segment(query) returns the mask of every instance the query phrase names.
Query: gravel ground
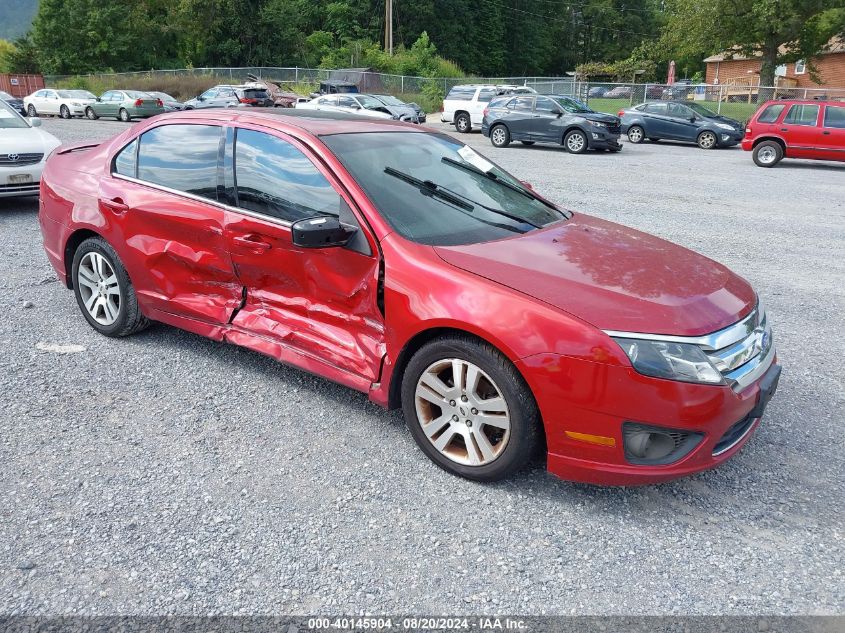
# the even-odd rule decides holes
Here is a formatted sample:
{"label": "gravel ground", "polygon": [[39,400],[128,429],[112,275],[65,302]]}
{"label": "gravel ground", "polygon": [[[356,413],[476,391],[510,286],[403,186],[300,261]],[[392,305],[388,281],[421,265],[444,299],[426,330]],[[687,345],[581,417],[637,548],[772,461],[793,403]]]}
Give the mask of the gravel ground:
{"label": "gravel ground", "polygon": [[[573,156],[552,148],[515,146],[497,151],[478,133],[461,138],[563,205],[660,235],[722,261],[751,281],[768,305],[785,374],[761,428],[746,448],[721,469],[661,486],[633,489],[605,489],[562,482],[537,467],[501,484],[483,485],[454,478],[432,465],[416,448],[398,412],[387,414],[354,392],[252,353],[159,325],[122,341],[96,335],[79,313],[72,294],[58,285],[42,251],[34,201],[0,201],[0,305],[7,314],[0,331],[0,614],[509,613],[534,614],[842,614],[845,601],[842,548],[843,502],[843,293],[845,165],[789,161],[772,170],[756,168],[741,149],[709,151],[667,143],[626,146],[621,153]],[[44,128],[66,141],[106,138],[126,127],[116,122],[46,120]]]}

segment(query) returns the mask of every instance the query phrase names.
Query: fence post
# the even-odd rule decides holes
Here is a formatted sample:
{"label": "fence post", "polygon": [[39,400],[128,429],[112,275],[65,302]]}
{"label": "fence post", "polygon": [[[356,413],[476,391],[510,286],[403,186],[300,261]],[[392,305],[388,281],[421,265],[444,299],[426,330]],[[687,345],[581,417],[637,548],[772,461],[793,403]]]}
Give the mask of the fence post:
{"label": "fence post", "polygon": [[298,67],[299,66],[295,67],[295,82],[298,83]]}
{"label": "fence post", "polygon": [[718,100],[717,109],[717,114],[721,114],[721,110],[723,95],[723,85],[720,85],[719,88]]}
{"label": "fence post", "polygon": [[405,76],[403,74],[401,77],[401,94],[403,94],[405,93],[404,86],[404,80]]}

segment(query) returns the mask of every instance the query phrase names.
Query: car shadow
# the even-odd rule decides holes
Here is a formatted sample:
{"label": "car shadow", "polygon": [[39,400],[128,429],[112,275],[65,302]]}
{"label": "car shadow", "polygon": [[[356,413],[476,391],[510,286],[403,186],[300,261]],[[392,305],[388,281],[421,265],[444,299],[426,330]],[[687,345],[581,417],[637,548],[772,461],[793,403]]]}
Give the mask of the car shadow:
{"label": "car shadow", "polygon": [[0,214],[7,217],[14,215],[31,215],[38,212],[39,204],[38,205],[39,198],[36,196],[30,196],[26,197],[18,197],[0,198]]}
{"label": "car shadow", "polygon": [[787,169],[804,170],[820,170],[838,172],[845,171],[845,163],[838,164],[834,162],[818,161],[806,161],[794,162],[798,159],[784,159],[773,168],[777,170]]}

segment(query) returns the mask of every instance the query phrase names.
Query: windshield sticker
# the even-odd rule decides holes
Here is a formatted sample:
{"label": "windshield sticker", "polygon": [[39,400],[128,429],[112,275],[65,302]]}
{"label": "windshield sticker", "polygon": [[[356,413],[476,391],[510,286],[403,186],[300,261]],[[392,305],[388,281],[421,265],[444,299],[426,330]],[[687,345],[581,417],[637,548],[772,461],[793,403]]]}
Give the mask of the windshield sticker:
{"label": "windshield sticker", "polygon": [[478,154],[474,150],[468,146],[464,146],[458,149],[458,153],[464,160],[482,171],[487,172],[491,171],[494,167],[494,165]]}

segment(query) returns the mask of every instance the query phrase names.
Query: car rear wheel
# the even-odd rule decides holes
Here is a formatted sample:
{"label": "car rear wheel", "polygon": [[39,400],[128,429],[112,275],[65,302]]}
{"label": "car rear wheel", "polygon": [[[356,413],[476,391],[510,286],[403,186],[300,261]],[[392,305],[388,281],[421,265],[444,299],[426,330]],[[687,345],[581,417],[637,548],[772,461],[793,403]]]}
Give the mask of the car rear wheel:
{"label": "car rear wheel", "polygon": [[718,142],[717,136],[713,131],[705,130],[699,134],[696,141],[698,146],[702,149],[712,149],[716,147]]}
{"label": "car rear wheel", "polygon": [[62,105],[60,108],[60,117],[64,119],[70,119],[71,115],[69,109],[66,105]]}
{"label": "car rear wheel", "polygon": [[415,440],[423,452],[440,467],[449,472],[474,480],[493,481],[507,477],[528,463],[539,445],[541,424],[538,409],[530,390],[512,363],[491,345],[468,336],[455,335],[436,339],[422,347],[412,358],[404,372],[402,386],[402,405],[406,421]]}
{"label": "car rear wheel", "polygon": [[630,127],[627,133],[627,137],[629,141],[634,144],[638,144],[644,141],[645,135],[644,129],[640,126],[635,125]]}
{"label": "car rear wheel", "polygon": [[118,119],[124,122],[128,122],[132,119],[131,118],[128,112],[124,107],[119,110]]}
{"label": "car rear wheel", "polygon": [[114,337],[120,337],[135,333],[150,324],[140,311],[134,289],[126,271],[116,252],[106,241],[99,237],[93,237],[82,242],[73,257],[72,274],[75,295],[82,314],[92,327],[103,335]]}
{"label": "car rear wheel", "polygon": [[458,132],[463,133],[469,133],[471,130],[471,121],[469,115],[465,113],[461,113],[456,116],[455,121],[455,127]]}
{"label": "car rear wheel", "polygon": [[752,155],[754,163],[758,166],[763,167],[773,167],[782,159],[784,154],[782,145],[774,141],[763,141],[754,148]]}
{"label": "car rear wheel", "polygon": [[577,154],[584,153],[588,147],[588,142],[585,133],[579,130],[571,130],[566,136],[564,140],[564,146],[570,153]]}
{"label": "car rear wheel", "polygon": [[96,120],[99,118],[98,116],[91,107],[87,107],[85,111],[85,113],[86,117],[90,120]]}
{"label": "car rear wheel", "polygon": [[37,116],[37,112],[35,107],[31,104],[29,104],[27,108],[27,115],[30,117],[35,117]]}
{"label": "car rear wheel", "polygon": [[508,146],[511,140],[508,128],[504,125],[496,125],[491,129],[490,134],[491,143],[498,148],[503,148]]}

